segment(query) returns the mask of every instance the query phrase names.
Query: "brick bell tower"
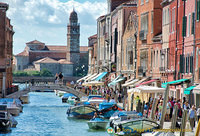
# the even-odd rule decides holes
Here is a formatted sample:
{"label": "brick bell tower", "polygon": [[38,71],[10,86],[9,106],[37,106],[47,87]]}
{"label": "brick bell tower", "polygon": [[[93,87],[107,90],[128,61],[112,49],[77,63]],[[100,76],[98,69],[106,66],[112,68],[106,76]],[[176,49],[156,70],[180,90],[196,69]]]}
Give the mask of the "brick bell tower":
{"label": "brick bell tower", "polygon": [[75,67],[79,64],[80,56],[80,24],[78,22],[78,18],[77,14],[73,8],[73,11],[70,13],[69,22],[67,26],[67,52],[66,57],[67,61],[73,62],[74,63],[74,67]]}

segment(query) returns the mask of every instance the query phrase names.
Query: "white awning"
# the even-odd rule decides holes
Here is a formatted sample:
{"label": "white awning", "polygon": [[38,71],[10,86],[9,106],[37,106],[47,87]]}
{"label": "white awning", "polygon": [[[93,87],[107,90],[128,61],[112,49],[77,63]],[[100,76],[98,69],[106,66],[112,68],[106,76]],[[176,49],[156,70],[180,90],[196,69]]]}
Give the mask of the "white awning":
{"label": "white awning", "polygon": [[87,82],[82,84],[82,86],[100,86],[104,85],[104,82],[96,81],[90,81],[92,82]]}
{"label": "white awning", "polygon": [[164,93],[165,92],[165,88],[162,88],[150,86],[140,86],[138,87],[129,89],[128,92],[132,92],[135,93],[133,92],[142,93]]}
{"label": "white awning", "polygon": [[139,79],[135,79],[122,85],[122,87],[127,87],[136,83]]}
{"label": "white awning", "polygon": [[193,89],[193,93],[196,94],[200,94],[200,85],[199,85],[194,88]]}
{"label": "white awning", "polygon": [[102,74],[104,72],[102,72],[92,78],[90,79],[93,80],[94,80]]}
{"label": "white awning", "polygon": [[87,75],[78,80],[77,79],[77,83],[83,80],[84,80],[90,76],[92,75],[90,74]]}
{"label": "white awning", "polygon": [[98,74],[96,73],[92,75],[85,79],[85,81],[89,81],[90,80]]}

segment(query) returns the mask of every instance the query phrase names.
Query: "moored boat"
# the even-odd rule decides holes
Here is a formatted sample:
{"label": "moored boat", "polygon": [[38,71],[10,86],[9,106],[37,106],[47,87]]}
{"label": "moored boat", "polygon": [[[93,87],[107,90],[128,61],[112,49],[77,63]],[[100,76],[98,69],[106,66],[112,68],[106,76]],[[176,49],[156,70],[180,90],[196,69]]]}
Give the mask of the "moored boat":
{"label": "moored boat", "polygon": [[0,111],[0,130],[3,131],[9,130],[11,126],[10,120],[8,116],[8,113],[4,111]]}
{"label": "moored boat", "polygon": [[67,101],[70,96],[73,97],[77,97],[72,94],[68,93],[64,93],[62,97],[61,96],[62,99],[63,104],[64,103],[68,102]]}
{"label": "moored boat", "polygon": [[141,117],[143,118],[131,119],[132,120],[127,120],[116,122],[114,124],[114,131],[116,135],[125,135],[129,136],[134,135],[141,135],[142,133],[151,132],[155,129],[159,129],[160,127],[160,125],[156,122],[152,120],[145,118]]}
{"label": "moored boat", "polygon": [[20,96],[20,100],[21,100],[23,104],[28,104],[29,102],[29,95],[27,94]]}
{"label": "moored boat", "polygon": [[73,117],[83,119],[92,119],[94,115],[95,112],[99,112],[98,111],[95,107],[88,105],[81,105],[79,106],[68,107],[70,108],[67,110],[67,112],[68,117]]}
{"label": "moored boat", "polygon": [[108,121],[103,120],[105,119],[99,118],[96,118],[92,119],[89,121],[87,123],[90,129],[106,129],[106,127],[108,123]]}

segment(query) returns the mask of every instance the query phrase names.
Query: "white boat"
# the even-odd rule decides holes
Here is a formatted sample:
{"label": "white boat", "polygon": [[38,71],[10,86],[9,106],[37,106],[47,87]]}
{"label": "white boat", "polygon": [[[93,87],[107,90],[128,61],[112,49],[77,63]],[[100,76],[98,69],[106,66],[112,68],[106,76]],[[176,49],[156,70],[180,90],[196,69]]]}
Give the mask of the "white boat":
{"label": "white boat", "polygon": [[7,109],[8,113],[9,113],[14,116],[18,116],[21,111],[21,108],[16,106],[16,104],[10,103],[5,104],[7,105]]}
{"label": "white boat", "polygon": [[27,94],[20,96],[20,100],[21,100],[23,104],[28,104],[29,102],[29,95]]}
{"label": "white boat", "polygon": [[89,121],[87,123],[90,129],[106,129],[108,122],[109,121],[106,121],[101,118],[96,118],[92,119]]}

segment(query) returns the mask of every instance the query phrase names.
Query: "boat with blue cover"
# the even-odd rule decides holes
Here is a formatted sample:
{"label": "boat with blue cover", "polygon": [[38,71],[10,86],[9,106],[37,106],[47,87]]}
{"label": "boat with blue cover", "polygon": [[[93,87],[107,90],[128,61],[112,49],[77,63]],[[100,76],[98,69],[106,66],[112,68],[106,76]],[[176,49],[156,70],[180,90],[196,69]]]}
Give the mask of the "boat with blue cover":
{"label": "boat with blue cover", "polygon": [[68,102],[67,101],[70,96],[72,97],[76,97],[76,96],[70,93],[67,93],[63,94],[62,98],[62,102],[64,103]]}
{"label": "boat with blue cover", "polygon": [[104,103],[100,103],[99,106],[99,110],[100,114],[106,118],[110,118],[114,113],[119,111],[123,111],[123,108],[122,108],[115,103],[116,102],[102,102]]}
{"label": "boat with blue cover", "polygon": [[108,121],[103,120],[105,119],[99,118],[94,118],[89,121],[87,123],[90,129],[106,129],[108,122]]}
{"label": "boat with blue cover", "polygon": [[77,106],[69,107],[69,110],[68,108],[67,113],[68,117],[74,117],[80,119],[92,119],[94,115],[95,112],[98,112],[97,108],[90,105],[79,105]]}

